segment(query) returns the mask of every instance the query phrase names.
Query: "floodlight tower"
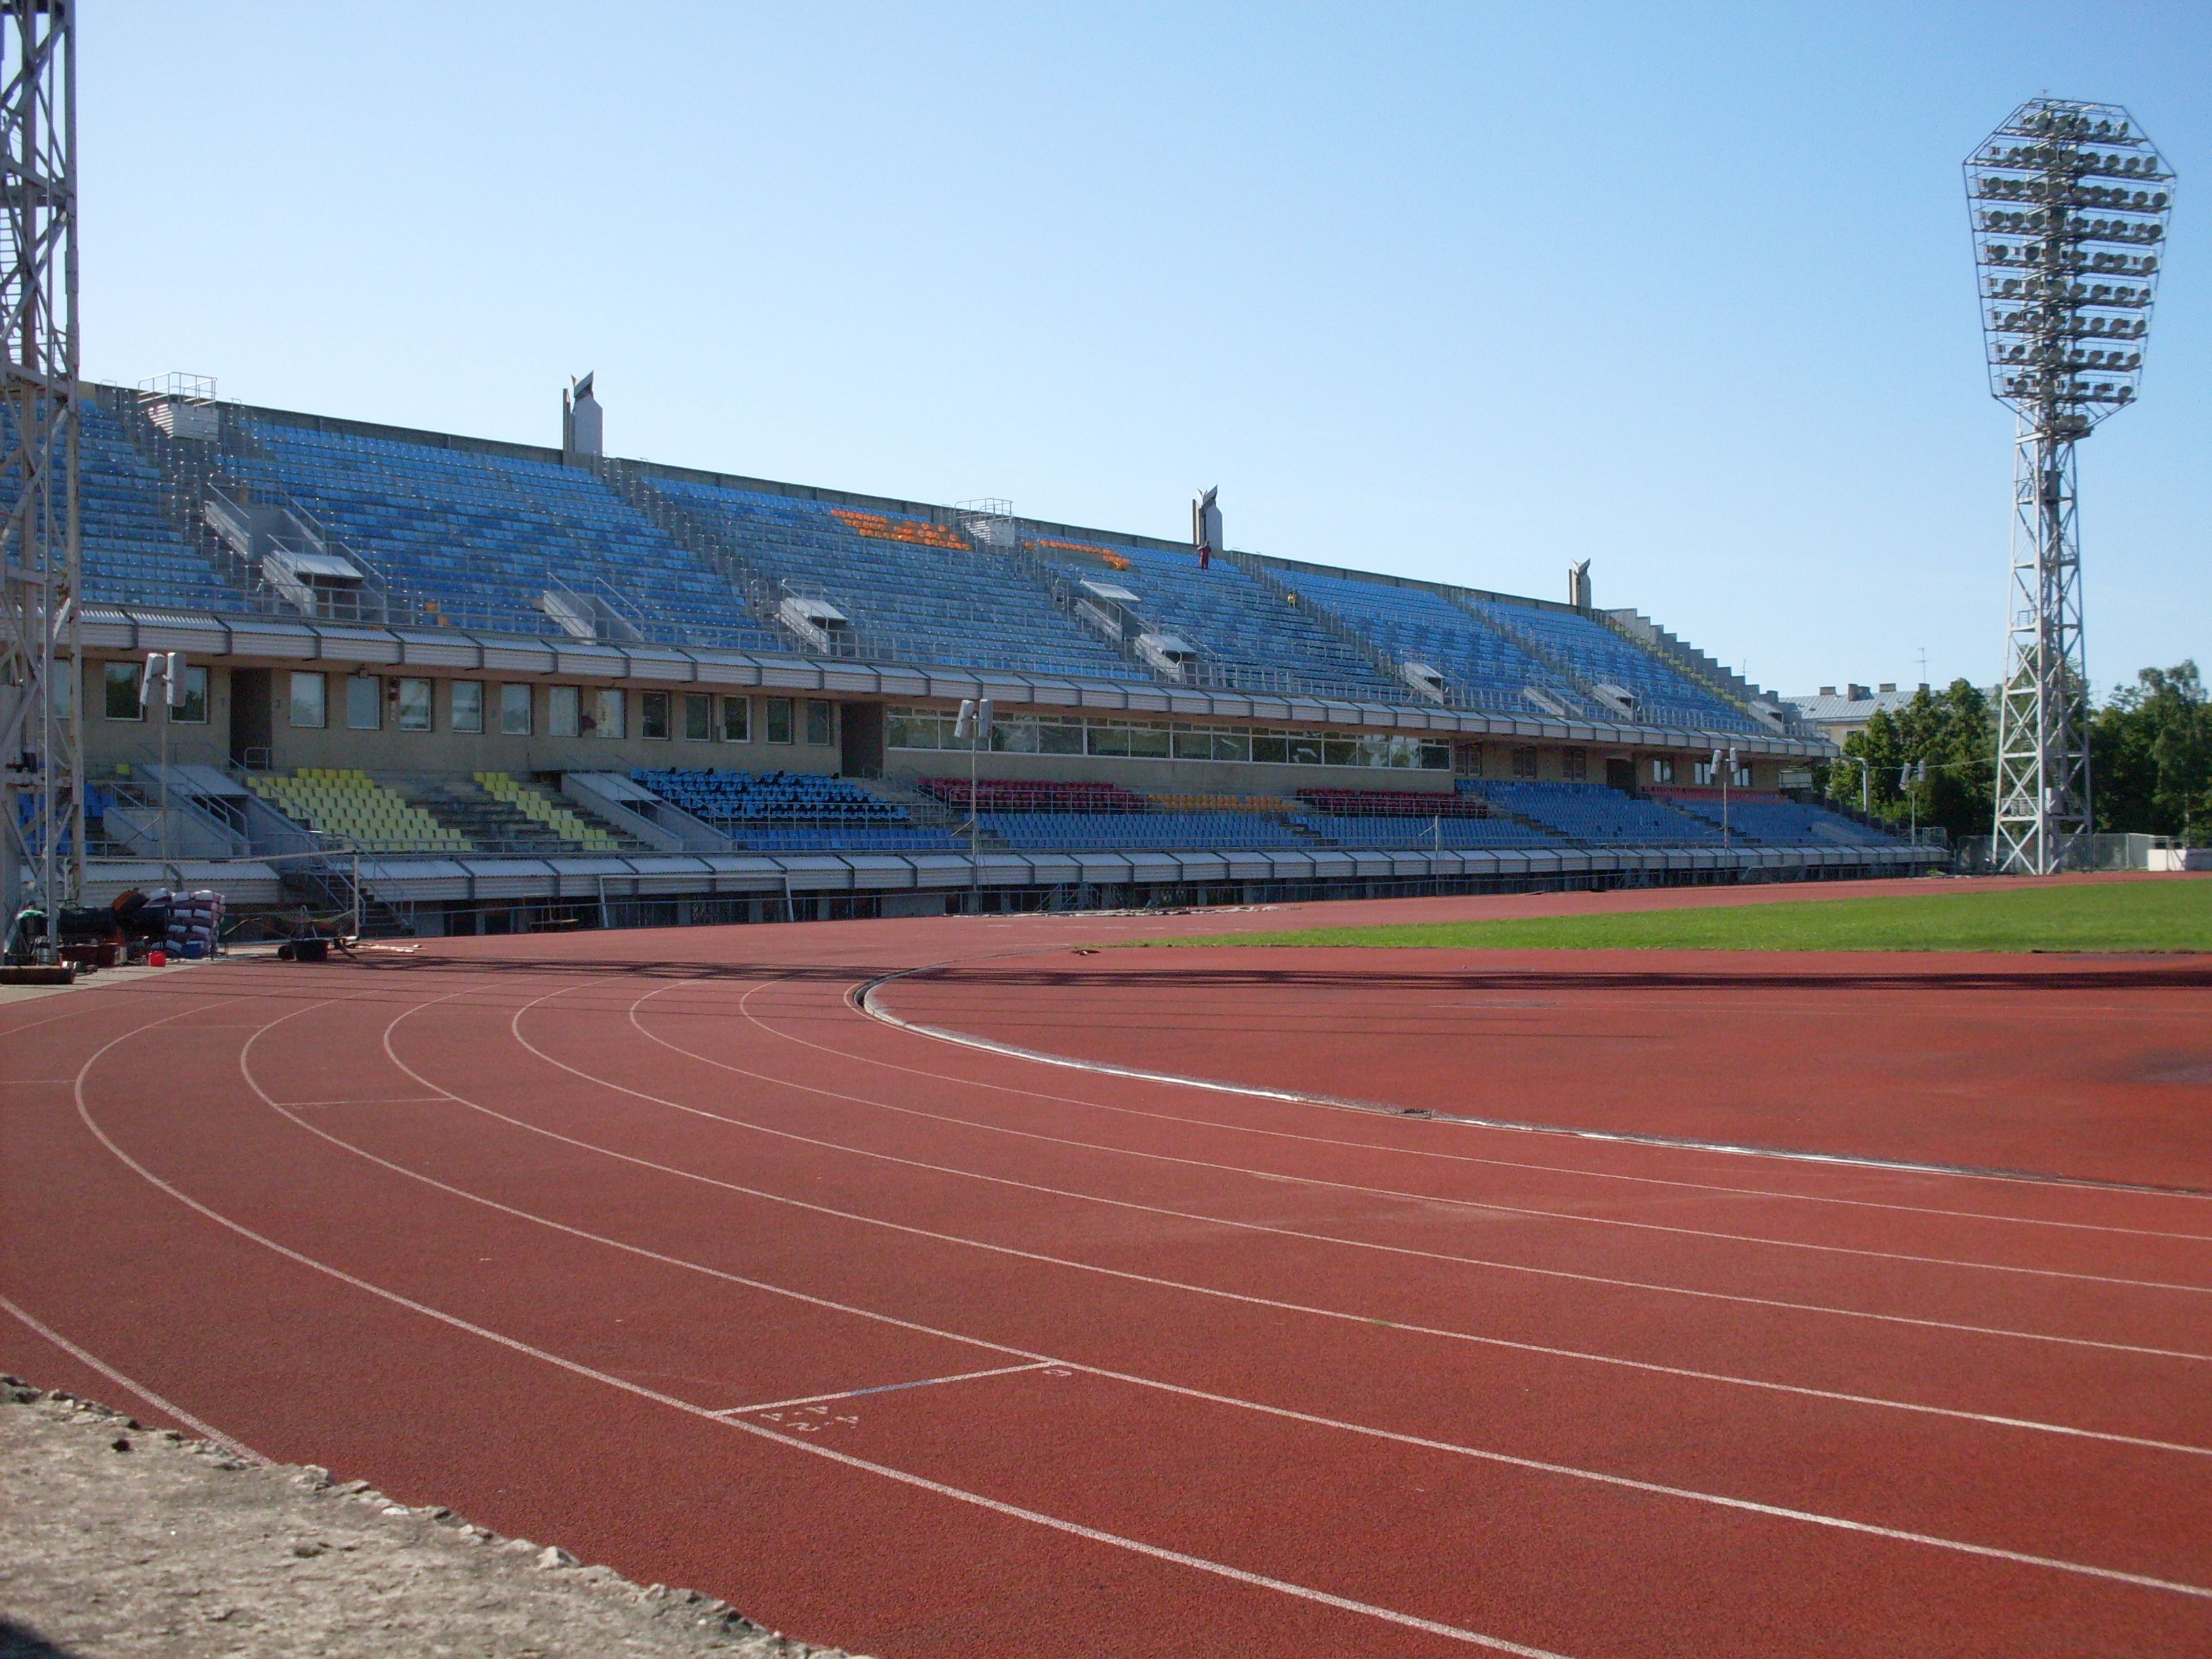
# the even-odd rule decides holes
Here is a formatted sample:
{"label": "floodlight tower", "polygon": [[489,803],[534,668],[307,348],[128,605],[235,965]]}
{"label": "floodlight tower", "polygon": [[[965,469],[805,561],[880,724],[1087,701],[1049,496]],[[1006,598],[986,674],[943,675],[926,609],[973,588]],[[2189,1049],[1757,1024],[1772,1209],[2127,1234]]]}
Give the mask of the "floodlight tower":
{"label": "floodlight tower", "polygon": [[2083,647],[2075,444],[2136,396],[2173,187],[2173,173],[2120,106],[2039,97],[2021,106],[1965,162],[1993,395],[2016,411],[2015,495],[2005,674],[1999,692],[1994,856],[2001,871],[2041,874],[2085,863],[2091,846],[2091,777],[2083,718],[2089,690]]}
{"label": "floodlight tower", "polygon": [[74,88],[74,0],[0,0],[0,899],[6,909],[0,928],[11,933],[18,906],[27,898],[46,910],[46,949],[58,941],[58,906],[80,889],[83,849],[76,604],[79,562],[76,398],[78,391],[76,205]]}

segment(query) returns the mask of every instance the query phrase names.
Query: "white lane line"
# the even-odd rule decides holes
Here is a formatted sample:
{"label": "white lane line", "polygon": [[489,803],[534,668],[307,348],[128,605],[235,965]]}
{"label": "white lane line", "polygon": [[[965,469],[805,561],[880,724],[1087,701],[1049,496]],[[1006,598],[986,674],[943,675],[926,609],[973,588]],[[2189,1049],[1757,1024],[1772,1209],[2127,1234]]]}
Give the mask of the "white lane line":
{"label": "white lane line", "polygon": [[[2169,1188],[1780,1148],[1438,1113],[1429,1120],[1480,1129],[1662,1149],[1944,1178],[2210,1202],[2212,1194],[2192,1188]],[[902,969],[863,984],[854,1005],[862,1013],[919,1036],[941,1042],[1045,1065],[1195,1090],[1318,1107],[1374,1113],[1385,1109],[1295,1091],[1236,1084],[1065,1056],[907,1020],[878,1002],[875,994],[883,985],[925,969]]]}
{"label": "white lane line", "polygon": [[[1751,1514],[1994,1559],[2212,1600],[2212,1588],[2012,1550],[1747,1499],[1690,1489],[1413,1435],[1316,1414],[1064,1359],[1054,1362],[1082,1374],[1286,1420],[1521,1469]],[[1037,1361],[1048,1361],[1050,1357],[991,1340],[936,1329],[913,1322],[841,1304],[819,1297],[794,1291],[578,1228],[477,1194],[369,1152],[296,1118],[300,1126],[368,1161],[428,1186],[520,1218],[538,1223],[559,1232],[602,1243],[616,1249],[714,1278],[890,1324]],[[88,1126],[122,1160],[163,1190],[220,1223],[303,1262],[351,1283],[522,1351],[540,1353],[516,1340],[478,1328],[361,1280],[268,1240],[203,1205],[137,1164],[106,1137],[88,1113],[81,1082],[76,1092],[79,1114]],[[684,1410],[737,1428],[754,1429],[757,1426],[738,1419],[720,1419],[705,1408],[657,1395],[637,1385],[577,1366],[549,1354],[541,1354],[553,1363],[566,1365],[635,1393],[667,1401]],[[428,1002],[395,1016],[386,1028],[384,1047],[394,1063],[416,1076],[392,1047],[392,1034],[400,1024]],[[685,1172],[574,1140],[574,1144],[623,1162],[682,1176]],[[457,1093],[447,1091],[455,1102],[502,1121],[517,1121]],[[892,1478],[931,1484],[902,1472],[847,1458],[860,1467],[884,1473]],[[779,1441],[811,1452],[822,1449],[760,1429]],[[687,1176],[715,1186],[729,1186],[705,1176]],[[536,1131],[558,1141],[571,1139],[541,1130]],[[537,1000],[543,1002],[564,993],[556,990]],[[246,1069],[246,1050],[240,1048],[240,1069]],[[427,1087],[439,1087],[426,1078],[420,1078]],[[1050,1517],[1043,1517],[1049,1524],[1060,1524]],[[902,1231],[920,1231],[915,1229],[898,1228]],[[1148,1551],[1155,1547],[1136,1546]]]}
{"label": "white lane line", "polygon": [[[2040,1217],[2008,1215],[1835,1194],[1764,1188],[1448,1152],[1434,1148],[1317,1135],[1144,1109],[914,1066],[808,1039],[749,1016],[762,1029],[802,1047],[899,1073],[1118,1115],[1362,1152],[1730,1195],[1905,1213],[2007,1225],[2032,1226],[2211,1244],[2212,1235]],[[1065,1059],[907,1022],[868,1000],[878,980],[840,998],[840,1003],[871,1020],[915,1036],[1017,1060]],[[1492,1123],[1455,1114],[1417,1119],[1394,1109],[1334,1100],[1323,1096],[1281,1096],[1306,1105],[1390,1121],[1478,1128],[1498,1127],[1511,1133],[1598,1139],[1601,1136],[1517,1123]],[[1846,1165],[1851,1170],[1951,1176],[1959,1172],[1917,1165]],[[1633,1139],[1631,1145],[1673,1151],[1731,1150],[1673,1140]],[[2039,1181],[2017,1184],[2100,1192],[2106,1188]],[[1143,1076],[1176,1085],[1208,1086],[1163,1073]],[[2194,1199],[2201,1194],[2176,1190],[2170,1195]],[[2140,1196],[2138,1188],[2118,1189]]]}
{"label": "white lane line", "polygon": [[[2212,1243],[2212,1235],[2034,1217],[2006,1215],[1841,1195],[1753,1188],[1446,1152],[1433,1148],[1322,1136],[1143,1109],[981,1079],[940,1073],[811,1040],[746,1014],[761,1029],[799,1046],[905,1075],[1127,1116],[1367,1152],[1559,1175],[1578,1178],[2010,1225],[2035,1226],[2199,1243]],[[1485,1127],[1463,1116],[1412,1120],[1395,1110],[1306,1096],[1304,1104],[1402,1121],[1443,1123],[1450,1127]],[[839,1003],[872,1020],[915,1035],[951,1042],[934,1028],[915,1025],[867,1004],[864,986],[860,994],[842,996]],[[997,1057],[1034,1059],[1030,1051],[999,1044]],[[1514,1124],[1512,1133],[1553,1133]],[[1659,1142],[1662,1149],[1678,1149],[1674,1142]]]}
{"label": "white lane line", "polygon": [[[1434,1206],[1759,1247],[1910,1264],[1967,1272],[1982,1272],[2194,1295],[2212,1295],[2212,1286],[1954,1258],[1772,1237],[1380,1187],[1279,1172],[1254,1170],[1249,1167],[994,1125],[792,1081],[697,1055],[656,1037],[662,1046],[726,1071],[802,1091],[1009,1136],[1129,1158],[1243,1176],[1271,1182]],[[762,988],[757,987],[739,999],[740,1012]]]}
{"label": "white lane line", "polygon": [[317,1109],[337,1107],[442,1103],[446,1097],[442,1096],[422,1095],[417,1096],[380,1097],[286,1102],[286,1105],[298,1109]]}
{"label": "white lane line", "polygon": [[[1001,1185],[1097,1205],[1209,1224],[1229,1229],[1255,1232],[1530,1276],[1795,1312],[1805,1312],[1961,1334],[1989,1336],[2197,1363],[2212,1360],[2212,1356],[2201,1352],[1890,1313],[1675,1285],[1422,1249],[1226,1218],[981,1174],[953,1166],[942,1165],[800,1134],[640,1091],[569,1066],[538,1049],[517,1031],[517,1041],[547,1062],[595,1084],[685,1113],[775,1138],[993,1185]],[[641,996],[631,1006],[631,1023],[647,1039],[722,1070],[800,1092],[815,1094],[899,1114],[957,1123],[969,1121],[866,1097],[842,1093],[737,1066],[681,1048],[652,1034],[637,1018],[635,1011],[659,992]],[[1643,1363],[1568,1350],[1540,1350],[1611,1364],[1639,1365]],[[1715,1380],[1745,1382],[1753,1386],[1787,1387],[1703,1373],[1686,1374],[1715,1376]],[[883,1225],[896,1224],[836,1210],[836,1214]],[[1241,1170],[1261,1180],[1277,1179],[1265,1171]],[[956,1240],[983,1249],[997,1249],[965,1239]],[[1866,1402],[1903,1406],[1905,1402],[1870,1400]],[[1201,1286],[1181,1286],[1212,1295]],[[1907,1407],[1904,1408],[1939,1411],[1944,1408]],[[1463,1340],[1498,1341],[1504,1339],[1468,1338]],[[532,1005],[516,1010],[516,1018]],[[1065,1265],[1088,1267],[1071,1261]],[[1797,1390],[1817,1395],[1820,1390]]]}
{"label": "white lane line", "polygon": [[907,1390],[1036,1370],[1061,1365],[1066,1362],[1047,1359],[1019,1364],[863,1388],[765,1403],[720,1409],[710,1414],[720,1417],[730,1417]]}
{"label": "white lane line", "polygon": [[220,1446],[243,1461],[266,1465],[270,1460],[176,1404],[143,1382],[130,1376],[49,1327],[6,1297],[0,1295],[0,1308],[50,1343],[201,1437]]}
{"label": "white lane line", "polygon": [[[549,1365],[717,1426],[948,1499],[1089,1541],[1347,1613],[1525,1659],[1569,1659],[1569,1656],[1358,1600],[1100,1529],[797,1438],[765,1425],[717,1416],[707,1408],[602,1371],[383,1287],[292,1249],[213,1209],[148,1170],[118,1146],[90,1115],[83,1082],[94,1062],[136,1030],[112,1040],[85,1061],[73,1090],[79,1118],[112,1155],[156,1188],[216,1224],[295,1263],[403,1309]],[[2092,1575],[2110,1576],[2108,1570],[2091,1569]]]}

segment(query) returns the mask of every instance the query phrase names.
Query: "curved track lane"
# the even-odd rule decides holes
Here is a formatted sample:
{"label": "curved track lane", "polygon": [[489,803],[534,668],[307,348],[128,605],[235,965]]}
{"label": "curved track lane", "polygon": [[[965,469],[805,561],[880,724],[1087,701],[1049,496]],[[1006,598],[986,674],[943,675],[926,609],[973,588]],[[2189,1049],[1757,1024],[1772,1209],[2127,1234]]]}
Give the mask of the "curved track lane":
{"label": "curved track lane", "polygon": [[0,1287],[0,1361],[283,1458],[312,1460],[655,1580],[699,1584],[781,1628],[884,1654],[1302,1652],[1751,1655],[1821,1643],[1834,1653],[2198,1653],[2212,1634],[2212,1203],[2170,1194],[1731,1157],[1691,1148],[1545,1138],[1066,1068],[938,1042],[860,1013],[855,988],[899,969],[1224,924],[1217,917],[876,923],[483,942],[323,971],[236,965],[0,1012],[8,1244]]}

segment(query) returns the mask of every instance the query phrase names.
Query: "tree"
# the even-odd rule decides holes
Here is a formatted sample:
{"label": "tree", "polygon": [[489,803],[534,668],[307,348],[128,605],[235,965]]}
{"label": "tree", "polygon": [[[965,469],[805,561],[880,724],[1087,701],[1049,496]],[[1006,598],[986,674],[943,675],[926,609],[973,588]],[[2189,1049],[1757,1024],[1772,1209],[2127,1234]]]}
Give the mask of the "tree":
{"label": "tree", "polygon": [[[1922,686],[1907,704],[1894,711],[1875,710],[1865,729],[1847,739],[1842,748],[1846,760],[1830,768],[1826,790],[1830,799],[1856,806],[1862,799],[1861,761],[1866,771],[1866,795],[1877,816],[1899,823],[1916,818],[1920,824],[1942,826],[1954,837],[1988,835],[1992,817],[1995,737],[1988,697],[1979,688],[1961,678],[1937,694]],[[1903,770],[1926,763],[1927,779],[1905,786]]]}
{"label": "tree", "polygon": [[2143,668],[2133,684],[2118,686],[2091,725],[2093,796],[2097,830],[2178,836],[2194,845],[2212,844],[2212,707],[2193,659],[2169,669]]}

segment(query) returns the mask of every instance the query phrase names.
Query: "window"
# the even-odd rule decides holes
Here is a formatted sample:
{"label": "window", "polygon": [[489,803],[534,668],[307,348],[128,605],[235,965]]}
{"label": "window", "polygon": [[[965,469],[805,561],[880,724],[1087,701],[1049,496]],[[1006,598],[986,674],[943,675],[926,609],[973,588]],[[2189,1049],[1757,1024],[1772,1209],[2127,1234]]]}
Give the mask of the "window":
{"label": "window", "polygon": [[530,735],[532,730],[533,701],[532,687],[526,684],[505,684],[501,686],[500,708],[501,732],[508,735]]}
{"label": "window", "polygon": [[1564,779],[1571,781],[1585,781],[1588,775],[1588,757],[1586,750],[1571,748],[1562,751],[1562,767]]}
{"label": "window", "polygon": [[1512,751],[1511,759],[1512,775],[1516,779],[1528,780],[1536,778],[1538,772],[1538,751],[1534,748],[1516,748]]}
{"label": "window", "polygon": [[742,743],[750,741],[750,699],[745,696],[726,696],[721,697],[722,741],[731,743]]}
{"label": "window", "polygon": [[453,732],[480,733],[483,731],[483,685],[479,682],[455,681],[451,684],[449,706],[449,726]]}
{"label": "window", "polygon": [[433,683],[428,678],[401,678],[395,682],[396,726],[401,731],[428,732],[434,729],[432,695]]}
{"label": "window", "polygon": [[1751,787],[1753,781],[1752,768],[1747,763],[1737,766],[1734,772],[1732,781],[1734,787],[1742,788]]}
{"label": "window", "polygon": [[793,725],[793,703],[792,699],[771,697],[766,702],[766,742],[774,744],[790,744],[794,741]]}
{"label": "window", "polygon": [[671,738],[670,716],[670,693],[655,691],[641,693],[640,702],[640,736],[645,739],[665,740]]}
{"label": "window", "polygon": [[1675,781],[1676,763],[1673,757],[1659,756],[1651,757],[1650,764],[1651,780],[1655,784],[1671,784]]}
{"label": "window", "polygon": [[549,734],[556,737],[574,737],[579,735],[580,724],[580,701],[579,687],[557,685],[548,688],[548,720]]}
{"label": "window", "polygon": [[129,662],[109,662],[103,665],[104,711],[107,720],[136,721],[144,718],[140,701],[141,665]]}
{"label": "window", "polygon": [[326,676],[321,672],[295,672],[289,675],[289,725],[295,728],[319,729],[326,726]]}
{"label": "window", "polygon": [[833,702],[823,700],[809,700],[805,706],[806,741],[810,745],[828,746],[835,742],[835,718]]}
{"label": "window", "polygon": [[586,733],[603,738],[619,739],[624,736],[624,693],[619,689],[603,688],[593,690],[586,725]]}
{"label": "window", "polygon": [[383,694],[383,683],[378,677],[357,674],[348,678],[346,684],[346,724],[349,729],[366,731],[380,729]]}
{"label": "window", "polygon": [[1164,723],[1133,722],[1128,730],[1128,752],[1132,757],[1166,758],[1170,753],[1170,728]]}
{"label": "window", "polygon": [[702,742],[713,740],[713,699],[706,694],[685,694],[684,697],[684,737],[688,741]]}
{"label": "window", "polygon": [[1288,735],[1288,758],[1291,764],[1319,765],[1323,763],[1323,738],[1318,734],[1305,734],[1292,732]]}
{"label": "window", "polygon": [[170,719],[176,723],[206,724],[209,720],[209,670],[204,666],[186,666],[183,672],[180,700],[168,710]]}
{"label": "window", "polygon": [[1285,763],[1289,760],[1289,733],[1279,731],[1262,731],[1255,733],[1252,741],[1252,757],[1256,763]]}
{"label": "window", "polygon": [[1453,751],[1453,760],[1458,775],[1480,780],[1483,776],[1483,750],[1480,744],[1469,744],[1456,747]]}

